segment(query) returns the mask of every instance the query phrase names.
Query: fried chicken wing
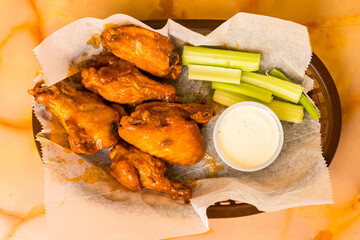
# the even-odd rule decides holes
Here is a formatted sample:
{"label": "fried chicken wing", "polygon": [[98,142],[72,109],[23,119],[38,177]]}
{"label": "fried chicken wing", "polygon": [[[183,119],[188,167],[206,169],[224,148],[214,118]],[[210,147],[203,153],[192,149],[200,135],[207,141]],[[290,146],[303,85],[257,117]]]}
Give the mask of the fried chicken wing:
{"label": "fried chicken wing", "polygon": [[175,89],[173,86],[161,83],[151,79],[144,75],[132,64],[113,55],[106,54],[96,58],[92,61],[88,62],[86,67],[82,67],[82,84],[88,89],[103,96],[105,99],[122,104],[136,104],[148,100],[177,101]]}
{"label": "fried chicken wing", "polygon": [[125,60],[119,58],[113,54],[109,52],[101,52],[101,53],[94,55],[89,59],[81,62],[78,64],[78,68],[80,68],[80,69],[93,67],[97,69],[98,69],[104,66],[109,66],[117,69],[124,74],[131,72],[131,71],[134,66],[135,65]]}
{"label": "fried chicken wing", "polygon": [[191,197],[191,189],[183,185],[182,183],[175,180],[170,180],[166,175],[166,171],[167,169],[165,163],[159,159],[148,154],[124,142],[119,142],[112,150],[109,155],[112,162],[110,168],[110,173],[122,184],[126,187],[134,191],[138,191],[145,188],[169,194],[174,199],[183,198],[185,202],[188,202]]}
{"label": "fried chicken wing", "polygon": [[124,116],[128,116],[127,112],[126,111],[121,105],[117,104],[111,104],[110,106],[118,112],[120,116],[120,118]]}
{"label": "fried chicken wing", "polygon": [[72,87],[64,81],[58,83],[49,87],[45,86],[42,80],[35,85],[34,89],[29,89],[29,94],[34,96],[36,102],[50,108],[51,112],[58,117],[60,121],[69,135],[68,140],[71,148],[75,153],[94,154],[98,152],[102,149],[112,147],[118,142],[119,138],[116,132],[121,116],[118,111],[111,107],[104,104],[100,97],[93,93],[85,91],[79,91]]}
{"label": "fried chicken wing", "polygon": [[137,106],[135,110],[147,110],[153,114],[161,115],[163,117],[167,116],[176,115],[180,116],[186,120],[193,120],[201,124],[205,124],[211,119],[213,115],[213,111],[209,106],[201,104],[193,103],[184,104],[178,103],[153,102],[152,102],[144,103]]}
{"label": "fried chicken wing", "polygon": [[[205,123],[204,118],[199,116],[213,116],[207,107],[202,107],[197,104],[186,105],[186,104],[163,105],[159,103],[147,103],[138,106],[135,112],[128,116],[121,119],[119,130],[119,134],[121,138],[143,151],[162,159],[167,162],[184,166],[194,165],[201,160],[205,153],[205,147],[202,136],[196,122],[188,119],[194,118]],[[205,113],[202,113],[201,108],[204,108]]]}
{"label": "fried chicken wing", "polygon": [[134,64],[139,68],[155,76],[169,78],[174,80],[178,78],[181,72],[182,67],[179,63],[179,55],[174,50],[174,46],[168,39],[168,38],[160,34],[150,30],[135,26],[119,26],[121,27],[110,28],[103,31],[101,35],[102,43],[103,47],[117,56],[122,59],[124,59]]}

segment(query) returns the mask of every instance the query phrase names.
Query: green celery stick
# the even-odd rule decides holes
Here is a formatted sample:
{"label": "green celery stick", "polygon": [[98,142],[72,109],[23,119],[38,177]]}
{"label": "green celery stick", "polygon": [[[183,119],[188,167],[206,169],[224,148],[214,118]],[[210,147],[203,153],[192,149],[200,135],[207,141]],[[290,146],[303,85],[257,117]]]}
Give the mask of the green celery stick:
{"label": "green celery stick", "polygon": [[272,93],[269,91],[249,84],[243,83],[239,85],[226,83],[212,82],[212,88],[215,89],[232,92],[240,94],[251,97],[266,103],[270,103],[273,99]]}
{"label": "green celery stick", "polygon": [[198,65],[205,65],[223,67],[233,68],[240,69],[246,71],[258,71],[260,64],[260,53],[252,53],[244,52],[229,50],[217,49],[204,47],[192,46],[184,46],[182,57],[182,63],[185,65],[195,64]]}
{"label": "green celery stick", "polygon": [[[299,103],[302,105],[312,118],[314,120],[318,119],[320,116],[320,115],[315,105],[311,102],[310,98],[307,94],[303,92],[300,98]],[[274,69],[269,72],[269,75],[288,81],[292,81],[290,79],[285,76],[282,72],[274,68]]]}
{"label": "green celery stick", "polygon": [[280,120],[285,121],[297,123],[301,123],[304,115],[304,110],[303,106],[286,102],[275,100],[273,100],[270,104],[266,104],[278,117]]}
{"label": "green celery stick", "polygon": [[219,67],[210,66],[198,65],[188,65],[188,76],[189,80],[196,80],[209,81],[222,82],[236,84],[240,85],[241,75],[242,71],[240,69],[236,69]]}
{"label": "green celery stick", "polygon": [[292,81],[288,78],[280,71],[275,68],[273,69],[269,72],[270,77],[271,76],[276,77],[281,79],[284,80],[291,82]]}
{"label": "green celery stick", "polygon": [[253,101],[261,103],[270,108],[277,116],[280,120],[285,121],[297,123],[301,123],[303,118],[304,112],[302,106],[290,103],[274,100],[269,104],[261,102],[253,98],[239,94],[224,91],[220,90],[215,90],[213,97],[213,101],[221,104],[226,106],[230,106],[236,103],[246,101]]}
{"label": "green celery stick", "polygon": [[301,105],[304,106],[305,109],[309,114],[312,118],[313,120],[317,120],[320,116],[320,115],[315,105],[310,101],[310,97],[305,93],[302,93],[302,95],[299,102],[300,102]]}
{"label": "green celery stick", "polygon": [[294,103],[298,103],[303,89],[303,87],[297,84],[292,83],[275,77],[263,75],[257,73],[247,72],[243,72],[242,75],[241,82],[251,84],[271,91],[274,95],[279,97],[290,101]]}
{"label": "green celery stick", "polygon": [[226,106],[230,106],[236,103],[246,101],[257,101],[256,99],[243,95],[229,92],[216,89],[214,92],[213,97],[213,101],[214,101]]}

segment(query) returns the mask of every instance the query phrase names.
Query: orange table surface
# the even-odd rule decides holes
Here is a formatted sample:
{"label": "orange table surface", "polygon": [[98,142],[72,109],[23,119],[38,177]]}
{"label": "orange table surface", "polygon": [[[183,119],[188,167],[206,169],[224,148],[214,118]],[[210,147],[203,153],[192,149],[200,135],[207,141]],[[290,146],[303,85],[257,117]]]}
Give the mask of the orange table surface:
{"label": "orange table surface", "polygon": [[300,207],[272,213],[266,213],[245,217],[226,219],[210,219],[210,232],[204,234],[175,238],[186,240],[195,239],[289,239],[293,240],[308,239],[326,240],[335,239],[360,239],[360,80],[359,74],[360,64],[360,5],[358,0],[290,0],[286,1],[274,0],[154,0],[133,1],[129,0],[109,0],[105,1],[83,0],[74,1],[60,0],[16,0],[8,1],[0,0],[0,139],[0,239],[48,239],[43,201],[43,184],[44,170],[35,146],[32,133],[31,118],[32,97],[27,94],[27,90],[33,86],[32,80],[39,69],[39,65],[32,51],[44,38],[66,24],[83,17],[105,18],[116,13],[124,13],[139,19],[227,19],[240,11],[271,16],[293,21],[308,27],[313,50],[325,64],[333,77],[341,99],[343,119],[342,132],[338,150],[329,169],[333,187],[335,204],[315,206]]}

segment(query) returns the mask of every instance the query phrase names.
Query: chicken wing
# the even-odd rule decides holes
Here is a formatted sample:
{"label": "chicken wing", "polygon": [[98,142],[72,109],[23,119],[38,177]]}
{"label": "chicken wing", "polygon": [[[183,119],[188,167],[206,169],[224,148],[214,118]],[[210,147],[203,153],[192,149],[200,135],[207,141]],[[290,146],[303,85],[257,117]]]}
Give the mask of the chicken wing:
{"label": "chicken wing", "polygon": [[173,199],[177,199],[179,197],[183,198],[185,202],[188,202],[191,197],[191,189],[183,185],[182,183],[175,180],[170,180],[166,175],[166,171],[167,169],[165,163],[158,159],[124,142],[119,142],[112,150],[109,155],[112,162],[110,168],[110,173],[122,184],[126,187],[134,191],[138,191],[145,188],[169,194]]}
{"label": "chicken wing", "polygon": [[94,154],[98,152],[102,149],[112,147],[118,142],[119,138],[116,132],[121,117],[118,111],[111,107],[104,104],[100,97],[93,93],[85,91],[76,90],[64,81],[58,83],[49,87],[45,86],[42,80],[35,85],[34,89],[29,89],[29,94],[33,95],[37,103],[47,106],[54,115],[57,116],[68,134],[68,140],[71,148],[75,153]]}
{"label": "chicken wing", "polygon": [[186,120],[193,120],[198,123],[205,124],[211,119],[213,115],[213,111],[209,106],[201,104],[191,103],[185,104],[177,103],[155,102],[151,102],[145,103],[137,106],[135,110],[147,110],[153,114],[161,115],[163,119],[166,116],[176,115],[180,116]]}
{"label": "chicken wing", "polygon": [[151,79],[144,75],[132,64],[113,55],[105,54],[92,61],[87,64],[88,66],[82,68],[82,84],[88,89],[103,96],[105,99],[122,104],[136,104],[148,100],[177,101],[175,89],[173,86],[160,83]]}
{"label": "chicken wing", "polygon": [[101,35],[102,43],[103,47],[117,56],[122,59],[124,59],[134,64],[139,68],[155,76],[169,78],[174,80],[178,78],[181,72],[182,67],[179,63],[179,55],[174,50],[174,46],[168,39],[168,38],[160,34],[150,30],[135,26],[119,26],[121,27],[110,28],[103,31]]}
{"label": "chicken wing", "polygon": [[[121,138],[143,151],[162,159],[167,162],[184,166],[194,165],[201,160],[205,153],[205,147],[202,136],[196,122],[192,120],[188,121],[192,116],[191,112],[184,110],[196,105],[188,105],[182,108],[180,103],[172,106],[161,106],[157,109],[155,103],[150,103],[139,105],[136,111],[129,116],[122,118],[120,123],[119,134]],[[204,114],[200,111],[194,111],[193,117],[198,116],[211,114],[206,108],[207,113]],[[203,120],[200,116],[199,120]]]}

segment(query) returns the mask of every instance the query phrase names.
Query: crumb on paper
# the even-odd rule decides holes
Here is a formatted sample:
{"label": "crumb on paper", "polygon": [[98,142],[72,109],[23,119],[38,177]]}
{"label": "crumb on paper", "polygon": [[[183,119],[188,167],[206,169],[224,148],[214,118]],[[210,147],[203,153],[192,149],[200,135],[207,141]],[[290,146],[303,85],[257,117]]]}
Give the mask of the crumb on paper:
{"label": "crumb on paper", "polygon": [[65,153],[69,153],[72,152],[71,149],[67,148],[64,147],[63,150]]}
{"label": "crumb on paper", "polygon": [[80,165],[84,163],[84,160],[82,159],[78,159],[78,162]]}
{"label": "crumb on paper", "polygon": [[89,40],[88,39],[87,44],[92,46],[96,49],[98,49],[100,46],[101,41],[101,37],[99,33],[94,33],[96,34],[93,34]]}
{"label": "crumb on paper", "polygon": [[64,165],[68,164],[68,161],[65,159],[61,157],[57,156],[55,161],[57,164]]}
{"label": "crumb on paper", "polygon": [[204,166],[208,167],[207,168],[206,178],[217,178],[218,176],[218,172],[224,169],[225,167],[222,165],[218,165],[216,164],[216,160],[214,156],[213,155],[209,153],[205,153],[205,155],[202,161],[203,161]]}

